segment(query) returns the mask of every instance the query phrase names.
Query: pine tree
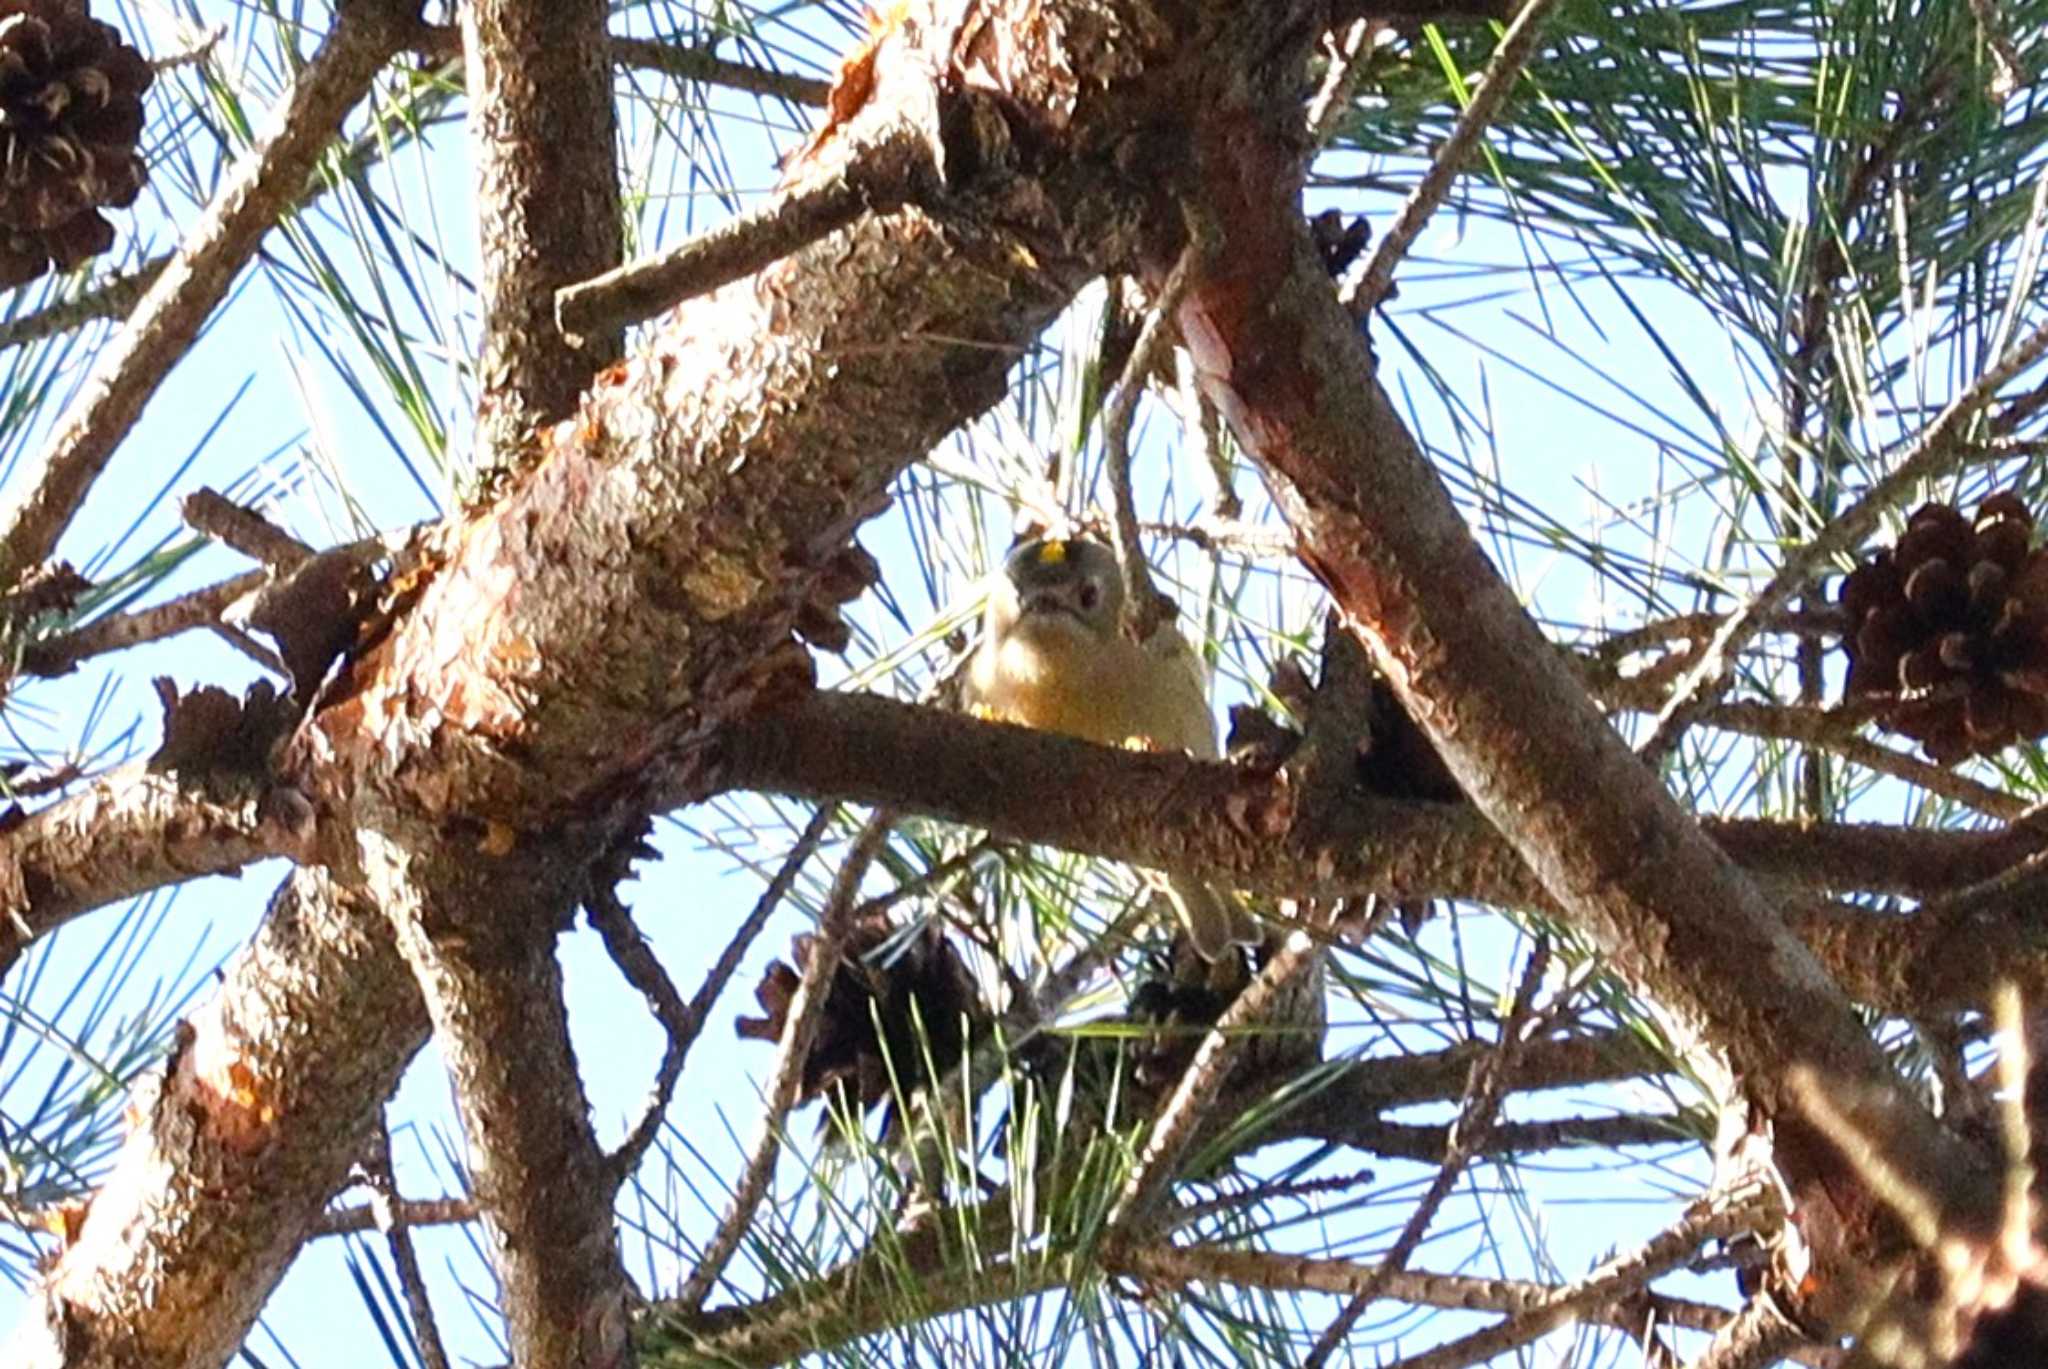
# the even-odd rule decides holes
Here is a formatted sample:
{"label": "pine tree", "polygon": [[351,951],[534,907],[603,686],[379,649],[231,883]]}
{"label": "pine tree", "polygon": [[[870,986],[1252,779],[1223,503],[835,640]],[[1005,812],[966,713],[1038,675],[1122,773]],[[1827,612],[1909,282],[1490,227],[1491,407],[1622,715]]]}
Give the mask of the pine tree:
{"label": "pine tree", "polygon": [[[2037,923],[2048,631],[2041,240],[2048,223],[2038,0],[1705,3],[1016,0],[797,3],[341,0],[319,7],[0,0],[1,600],[9,809],[0,832],[0,1136],[16,1304],[5,1364],[151,1369],[383,1351],[396,1364],[1397,1363],[1415,1369],[1549,1357],[1711,1366],[2043,1363],[2048,1260],[2033,1212],[2047,970]],[[957,707],[986,577],[1027,529],[1113,545],[1138,636],[1170,620],[1211,666],[1227,761],[1022,730]],[[1158,869],[1238,891],[1266,942],[1205,961],[1162,914]]]}

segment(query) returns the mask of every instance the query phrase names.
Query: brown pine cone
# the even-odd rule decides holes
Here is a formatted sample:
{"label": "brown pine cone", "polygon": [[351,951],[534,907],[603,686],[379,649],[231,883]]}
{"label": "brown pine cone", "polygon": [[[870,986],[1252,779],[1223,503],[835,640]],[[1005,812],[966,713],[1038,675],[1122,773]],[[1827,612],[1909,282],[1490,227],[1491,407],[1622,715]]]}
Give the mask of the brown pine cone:
{"label": "brown pine cone", "polygon": [[1950,504],[1929,503],[1914,513],[1895,548],[1878,552],[1844,579],[1838,598],[1850,622],[1844,644],[1850,661],[1844,696],[1876,703],[1879,725],[1917,739],[1930,759],[1943,763],[1993,753],[2015,742],[2048,734],[2048,553],[2031,548],[2034,517],[2017,495],[2002,492],[1982,501],[1972,522]]}
{"label": "brown pine cone", "polygon": [[147,174],[137,147],[143,124],[142,96],[153,80],[153,69],[114,27],[90,18],[86,0],[0,0],[0,288],[22,285],[56,266],[69,269],[113,246],[114,228],[98,209],[133,205]]}
{"label": "brown pine cone", "polygon": [[[805,1101],[830,1091],[843,1092],[845,1105],[865,1109],[890,1097],[893,1079],[906,1093],[929,1082],[927,1064],[942,1077],[962,1057],[971,1031],[989,1019],[968,968],[934,922],[910,931],[893,925],[885,915],[868,918],[853,929],[827,995],[821,1024],[802,1072],[799,1099]],[[791,962],[771,963],[754,995],[765,1015],[736,1020],[736,1034],[743,1038],[780,1041],[802,973],[817,945],[813,934],[801,934],[792,941]]]}

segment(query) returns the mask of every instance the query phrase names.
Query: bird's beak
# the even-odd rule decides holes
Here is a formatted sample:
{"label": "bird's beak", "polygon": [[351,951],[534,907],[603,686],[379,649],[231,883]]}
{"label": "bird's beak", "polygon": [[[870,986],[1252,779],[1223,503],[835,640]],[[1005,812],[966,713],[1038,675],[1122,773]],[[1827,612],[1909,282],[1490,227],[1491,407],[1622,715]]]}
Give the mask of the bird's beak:
{"label": "bird's beak", "polygon": [[1067,595],[1058,590],[1046,589],[1033,592],[1023,598],[1022,611],[1025,616],[1056,614],[1068,616],[1080,620],[1082,616],[1078,608]]}

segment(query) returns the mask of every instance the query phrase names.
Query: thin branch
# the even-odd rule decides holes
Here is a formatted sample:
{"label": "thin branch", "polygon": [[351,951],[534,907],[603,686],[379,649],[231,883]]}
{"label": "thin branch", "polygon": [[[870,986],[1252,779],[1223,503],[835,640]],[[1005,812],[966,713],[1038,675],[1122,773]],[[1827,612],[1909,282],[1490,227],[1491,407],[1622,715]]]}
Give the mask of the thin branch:
{"label": "thin branch", "polygon": [[558,290],[555,301],[556,323],[565,336],[576,337],[619,329],[650,319],[675,305],[753,273],[853,223],[867,213],[886,213],[904,204],[911,188],[907,177],[849,172],[796,190],[655,256],[643,258]]}
{"label": "thin branch", "polygon": [[1653,1280],[1687,1262],[1706,1242],[1752,1231],[1776,1201],[1774,1197],[1720,1207],[1705,1203],[1696,1204],[1677,1223],[1632,1252],[1610,1259],[1574,1283],[1547,1291],[1504,1321],[1402,1361],[1403,1369],[1456,1369],[1497,1358],[1642,1289]]}
{"label": "thin branch", "polygon": [[1176,394],[1181,411],[1183,449],[1208,472],[1213,483],[1214,495],[1211,506],[1213,520],[1233,523],[1242,518],[1243,503],[1235,488],[1235,473],[1223,445],[1222,422],[1212,403],[1201,389],[1191,355],[1184,349],[1176,349],[1174,357]]}
{"label": "thin branch", "polygon": [[1197,216],[1190,214],[1190,237],[1177,263],[1157,293],[1143,328],[1128,355],[1116,390],[1103,415],[1104,468],[1111,488],[1114,540],[1124,591],[1121,628],[1136,641],[1146,640],[1158,629],[1171,607],[1154,585],[1140,539],[1135,497],[1132,487],[1130,437],[1136,409],[1147,380],[1177,331],[1173,318],[1185,293],[1192,263],[1210,248],[1197,228]]}
{"label": "thin branch", "polygon": [[[1523,1156],[1545,1151],[1697,1143],[1691,1120],[1677,1113],[1559,1118],[1538,1122],[1498,1122],[1480,1138],[1468,1144],[1473,1156]],[[1341,1123],[1324,1114],[1320,1107],[1290,1113],[1260,1135],[1260,1143],[1307,1138],[1338,1142],[1378,1156],[1441,1164],[1451,1151],[1452,1130],[1449,1126],[1376,1121]]]}
{"label": "thin branch", "polygon": [[222,622],[206,624],[206,630],[264,669],[282,679],[290,680],[291,676],[290,668],[278,654],[239,627],[229,623]]}
{"label": "thin branch", "polygon": [[[1589,661],[1614,667],[1631,655],[1675,642],[1704,643],[1727,621],[1726,613],[1697,612],[1656,619],[1621,632],[1615,632],[1579,649]],[[1840,636],[1847,626],[1846,616],[1837,609],[1806,609],[1802,610],[1780,610],[1768,616],[1763,629],[1803,636]]]}
{"label": "thin branch", "polygon": [[1658,716],[1655,730],[1639,750],[1653,765],[1669,754],[1683,735],[1724,693],[1740,652],[1779,609],[1839,558],[1853,552],[1876,528],[1886,512],[1907,500],[1921,484],[1942,474],[1964,450],[1959,441],[1968,422],[2006,384],[2048,353],[2048,324],[2043,324],[2009,349],[1933,419],[1899,457],[1896,465],[1809,541],[1790,552],[1769,582],[1724,622],[1695,666],[1682,678]]}
{"label": "thin branch", "polygon": [[665,1046],[645,1109],[623,1142],[605,1159],[612,1188],[617,1189],[630,1177],[657,1136],[685,1062],[688,1045],[695,1035],[700,1020],[693,1020],[674,983],[613,888],[593,888],[585,899],[586,919],[599,934],[616,968],[631,987],[639,992],[664,1030]]}
{"label": "thin branch", "polygon": [[640,1122],[610,1158],[614,1184],[624,1184],[657,1134],[676,1080],[715,1003],[764,926],[787,895],[803,865],[810,859],[832,822],[838,806],[827,804],[817,808],[748,914],[735,931],[688,1005],[682,1003],[672,984],[622,908],[623,931],[631,935],[614,948],[618,920],[606,915],[599,929],[624,974],[629,963],[639,967],[626,977],[647,996],[667,1035],[667,1047],[658,1071],[652,1098]]}
{"label": "thin branch", "polygon": [[[392,1199],[387,1206],[391,1220],[406,1227],[417,1227],[462,1224],[478,1220],[481,1214],[472,1198],[445,1198],[441,1199]],[[312,1236],[327,1236],[383,1229],[379,1204],[365,1203],[349,1207],[329,1210],[316,1222]]]}
{"label": "thin branch", "polygon": [[[1933,764],[1859,735],[1872,709],[1867,703],[1821,708],[1744,701],[1717,704],[1701,714],[1698,723],[1735,734],[1798,742],[1830,752],[1874,772],[1890,775],[1973,809],[2008,821],[2027,811],[2027,799],[1993,787],[1949,767]],[[1669,696],[1662,688],[1637,676],[1626,680],[1588,683],[1589,691],[1606,706],[1655,714]]]}
{"label": "thin branch", "polygon": [[1360,17],[1341,30],[1325,35],[1324,43],[1329,62],[1322,82],[1308,107],[1306,123],[1316,148],[1325,148],[1335,135],[1344,116],[1348,113],[1362,76],[1373,37],[1384,30],[1385,24]]}
{"label": "thin branch", "polygon": [[852,923],[851,916],[864,875],[886,841],[895,819],[887,809],[873,813],[850,847],[836,875],[794,997],[768,1090],[758,1137],[722,1222],[675,1301],[685,1315],[696,1314],[740,1243],[767,1188],[779,1150],[784,1117],[796,1101],[808,1055],[823,1019],[823,1010]]}
{"label": "thin branch", "polygon": [[1252,1028],[1264,1020],[1275,1003],[1318,963],[1323,949],[1307,932],[1297,929],[1288,933],[1280,948],[1216,1021],[1204,1038],[1171,1094],[1161,1103],[1144,1146],[1107,1220],[1113,1233],[1143,1222],[1176,1172],[1207,1106],[1219,1097],[1221,1086]]}
{"label": "thin branch", "polygon": [[[657,40],[613,35],[607,41],[608,58],[616,65],[654,71],[681,79],[781,99],[800,105],[824,108],[830,93],[830,83],[720,58],[704,48],[683,47]],[[430,61],[443,62],[460,59],[462,48],[461,32],[453,26],[422,25],[411,47]]]}
{"label": "thin branch", "polygon": [[0,323],[0,350],[76,329],[95,320],[120,318],[128,314],[147,292],[165,266],[173,260],[175,253],[161,253],[133,270],[105,278],[74,297]]}
{"label": "thin branch", "polygon": [[1430,167],[1381,238],[1364,273],[1344,295],[1344,304],[1354,317],[1365,317],[1382,302],[1391,286],[1394,272],[1444,199],[1533,54],[1544,21],[1555,0],[1526,0],[1511,22],[1486,67],[1479,83],[1444,143],[1436,151]]}
{"label": "thin branch", "polygon": [[392,1172],[388,1121],[377,1133],[371,1153],[362,1167],[364,1183],[371,1195],[368,1205],[378,1231],[383,1234],[411,1318],[422,1369],[448,1369],[448,1360],[433,1311]]}
{"label": "thin branch", "polygon": [[312,558],[313,550],[269,521],[256,509],[234,502],[212,489],[203,487],[184,497],[179,508],[184,521],[197,531],[274,570],[288,573]]}
{"label": "thin branch", "polygon": [[[1174,1287],[1200,1282],[1233,1284],[1276,1291],[1346,1293],[1371,1274],[1372,1267],[1220,1246],[1154,1247],[1116,1252],[1117,1272]],[[1386,1295],[1414,1305],[1469,1311],[1520,1312],[1540,1304],[1557,1291],[1554,1286],[1524,1281],[1404,1270],[1388,1278]],[[1712,1331],[1736,1315],[1718,1307],[1657,1295],[1642,1296],[1589,1306],[1580,1319],[1624,1326],[1646,1309],[1668,1324]],[[1801,1346],[1789,1356],[1816,1369],[1836,1369],[1841,1353],[1829,1347]]]}
{"label": "thin branch", "polygon": [[[155,605],[95,619],[69,631],[27,645],[20,668],[38,676],[62,675],[87,658],[159,640],[190,630],[216,628],[237,612],[238,605],[250,596],[288,593],[291,587],[290,577],[266,569],[249,571]],[[316,553],[314,560],[342,554],[366,565],[386,556],[401,559],[416,530],[406,526]]]}
{"label": "thin branch", "polygon": [[704,49],[683,47],[655,40],[612,36],[608,51],[616,64],[656,71],[681,79],[776,98],[820,109],[827,105],[831,82],[777,71],[717,57]]}
{"label": "thin branch", "polygon": [[86,659],[214,625],[234,604],[263,587],[271,578],[269,571],[256,569],[161,603],[119,614],[104,615],[69,631],[30,644],[23,652],[22,670],[35,675],[54,676],[65,674]]}
{"label": "thin branch", "polygon": [[1534,999],[1550,960],[1548,943],[1539,941],[1527,961],[1497,1046],[1473,1064],[1440,1168],[1405,1222],[1403,1228],[1364,1284],[1324,1330],[1304,1362],[1305,1369],[1320,1369],[1329,1362],[1369,1304],[1380,1295],[1391,1275],[1405,1268],[1470,1159],[1479,1152],[1496,1121],[1502,1093],[1516,1065],[1533,1009]]}
{"label": "thin branch", "polygon": [[120,332],[96,354],[92,369],[19,492],[0,516],[0,585],[11,586],[52,551],[86,495],[163,380],[182,357],[277,218],[303,190],[308,173],[379,71],[412,30],[415,6],[400,0],[359,0],[338,8],[334,27],[297,77],[266,135],[235,163],[171,263],[156,277]]}

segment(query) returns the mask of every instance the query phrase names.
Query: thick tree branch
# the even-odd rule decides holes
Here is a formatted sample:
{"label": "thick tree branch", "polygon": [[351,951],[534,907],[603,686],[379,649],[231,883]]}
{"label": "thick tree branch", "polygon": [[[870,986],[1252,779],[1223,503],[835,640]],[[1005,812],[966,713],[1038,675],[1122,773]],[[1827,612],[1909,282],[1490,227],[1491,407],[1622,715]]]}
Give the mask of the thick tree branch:
{"label": "thick tree branch", "polygon": [[[1151,867],[1193,870],[1216,883],[1281,898],[1328,899],[1350,896],[1463,899],[1500,907],[1555,909],[1556,903],[1506,841],[1474,808],[1354,797],[1334,811],[1302,811],[1297,788],[1272,775],[1177,755],[1125,751],[870,695],[822,693],[804,696],[726,730],[697,788],[668,794],[671,805],[727,788],[766,790],[808,799],[887,805],[1028,841]],[[1728,857],[1771,885],[1805,895],[1789,912],[1800,932],[1857,998],[1900,1013],[1980,1002],[2002,975],[2040,982],[2048,967],[2027,914],[2013,908],[1984,910],[1960,938],[1930,920],[1813,904],[1827,890],[1928,897],[1977,883],[2023,860],[2043,839],[2024,826],[1988,832],[1921,830],[1870,824],[1805,824],[1746,819],[1706,819],[1703,828]]]}
{"label": "thick tree branch", "polygon": [[93,369],[41,455],[33,476],[0,516],[0,586],[12,586],[31,567],[49,557],[91,487],[162,381],[181,358],[276,219],[304,189],[309,169],[332,140],[342,120],[363,96],[376,72],[401,46],[417,21],[418,0],[356,0],[338,7],[336,26],[298,76],[265,136],[236,164],[170,263],[154,279],[124,327],[96,356]]}
{"label": "thick tree branch", "polygon": [[195,786],[137,763],[87,781],[82,789],[19,819],[0,835],[0,976],[4,976],[29,943],[84,912],[205,874],[233,873],[246,864],[298,850],[302,837],[299,818],[304,805],[254,783],[213,782]]}
{"label": "thick tree branch", "polygon": [[581,866],[560,851],[536,850],[517,858],[415,861],[402,842],[364,835],[364,861],[371,888],[396,926],[398,943],[420,986],[461,1105],[474,1190],[483,1213],[516,1362],[534,1369],[613,1369],[624,1364],[626,1278],[619,1260],[611,1207],[617,1191],[588,1118],[589,1108],[570,1039],[555,941],[583,884]]}
{"label": "thick tree branch", "polygon": [[[593,1130],[570,1036],[555,943],[589,884],[585,870],[605,829],[570,833],[561,841],[524,841],[486,817],[481,838],[451,840],[445,824],[374,787],[352,788],[341,808],[357,823],[355,853],[416,977],[458,1094],[513,1356],[524,1369],[621,1369],[627,1361],[625,1310],[630,1283],[620,1263],[612,1212],[617,1186]],[[477,178],[485,330],[476,434],[479,464],[514,470],[529,462],[535,430],[570,413],[591,372],[619,354],[614,333],[567,341],[552,326],[552,300],[561,284],[611,267],[620,255],[621,225],[614,104],[605,44],[606,0],[473,0],[462,8],[470,141]]]}
{"label": "thick tree branch", "polygon": [[613,268],[622,252],[622,215],[616,154],[617,120],[606,50],[606,5],[600,0],[477,0],[461,8],[470,140],[477,178],[482,266],[479,287],[485,322],[476,442],[482,465],[509,465],[521,455],[517,447],[536,427],[567,415],[593,372],[619,356],[616,330],[592,328],[584,339],[566,340],[553,324],[554,291]]}
{"label": "thick tree branch", "polygon": [[130,1104],[137,1119],[110,1177],[94,1197],[81,1234],[45,1277],[38,1307],[23,1317],[0,1354],[0,1362],[23,1369],[177,1369],[226,1363],[354,1163],[377,1134],[379,1107],[426,1036],[426,1015],[381,911],[340,891],[322,873],[300,872],[282,889],[253,941],[230,963],[219,995],[183,1027],[160,1089]]}
{"label": "thick tree branch", "polygon": [[[1205,388],[1263,468],[1312,568],[1477,806],[1522,855],[1563,910],[1659,1008],[1663,1027],[1681,1050],[1710,1049],[1730,1061],[1763,1115],[1774,1118],[1796,1193],[1817,1200],[1830,1163],[1801,1119],[1786,1082],[1801,1063],[1873,1087],[1891,1087],[1891,1070],[1838,989],[1765,898],[1617,737],[1488,560],[1381,387],[1349,316],[1337,301],[1300,219],[1293,129],[1257,101],[1217,98],[1217,116],[1193,129],[1193,163],[1230,242],[1194,280],[1181,321]],[[1899,1115],[1953,1175],[1970,1174],[1972,1159],[1922,1108]],[[1820,1253],[1828,1278],[1857,1279],[1875,1251],[1842,1247]],[[1148,268],[1156,280],[1170,268],[1179,243],[1162,232]],[[1868,1206],[1870,1196],[1851,1184],[1829,1195]],[[1260,141],[1247,130],[1263,117],[1270,132]]]}
{"label": "thick tree branch", "polygon": [[[1220,763],[1113,749],[869,695],[826,693],[802,698],[725,734],[718,786],[898,807],[905,812],[982,827],[999,836],[1159,867],[1185,861],[1222,882],[1280,899],[1358,896],[1453,898],[1502,907],[1551,907],[1548,898],[1490,825],[1462,806],[1354,798],[1320,816],[1293,811],[1289,790],[1274,778]],[[1974,909],[1961,935],[1947,921],[1818,903],[1829,892],[1939,897],[1999,876],[2041,845],[2027,828],[1975,831],[1707,818],[1707,830],[1738,864],[1804,897],[1789,913],[1800,935],[1858,1000],[1907,1015],[1980,1002],[2002,974],[2040,983],[2047,974],[2027,909],[2005,903]],[[4,955],[85,913],[119,900],[293,851],[295,804],[187,790],[138,764],[89,782],[89,788],[30,813],[0,836],[0,858],[20,867],[24,892],[13,931],[0,924]],[[1050,806],[1035,800],[1050,776],[1064,776],[1070,802]],[[664,807],[710,792],[667,795]]]}

